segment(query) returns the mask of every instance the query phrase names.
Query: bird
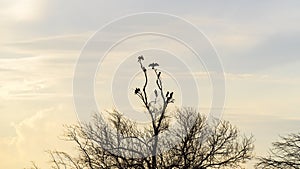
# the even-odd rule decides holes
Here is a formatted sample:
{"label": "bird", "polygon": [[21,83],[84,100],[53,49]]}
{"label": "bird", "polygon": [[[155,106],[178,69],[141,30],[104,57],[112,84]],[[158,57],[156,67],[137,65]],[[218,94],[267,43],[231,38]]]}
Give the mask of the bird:
{"label": "bird", "polygon": [[173,96],[173,92],[170,93],[170,98],[174,97]]}
{"label": "bird", "polygon": [[149,67],[152,67],[153,70],[156,66],[159,66],[159,64],[157,63],[153,63],[149,64]]}
{"label": "bird", "polygon": [[140,92],[140,88],[136,88],[134,92],[136,94],[138,94]]}
{"label": "bird", "polygon": [[141,62],[139,61],[144,60],[143,54],[142,56],[141,54],[138,58],[138,62]]}
{"label": "bird", "polygon": [[157,76],[158,76],[158,79],[160,77],[161,73],[160,71]]}

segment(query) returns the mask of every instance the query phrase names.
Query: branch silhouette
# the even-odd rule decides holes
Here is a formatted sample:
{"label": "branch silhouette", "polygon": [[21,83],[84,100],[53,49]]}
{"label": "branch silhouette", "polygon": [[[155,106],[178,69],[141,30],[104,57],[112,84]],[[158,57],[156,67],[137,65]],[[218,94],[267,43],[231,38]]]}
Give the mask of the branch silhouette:
{"label": "branch silhouette", "polygon": [[256,165],[257,168],[269,168],[267,169],[283,168],[300,169],[300,133],[296,133],[298,134],[290,134],[286,136],[285,137],[281,136],[281,141],[273,142],[268,156],[266,157],[260,157],[258,158],[259,162]]}
{"label": "branch silhouette", "polygon": [[[162,72],[158,70],[158,64],[151,65],[150,69],[146,69],[143,63],[146,59],[142,56],[138,56],[138,62],[144,76],[144,81],[143,86],[135,88],[134,94],[140,98],[147,113],[151,118],[151,124],[143,128],[138,127],[136,123],[125,117],[121,113],[116,110],[109,112],[109,121],[104,121],[100,114],[95,113],[92,123],[82,123],[66,126],[66,130],[62,139],[73,143],[76,147],[76,153],[69,153],[61,151],[48,151],[54,169],[99,169],[122,168],[155,169],[160,168],[164,169],[179,168],[193,169],[197,168],[201,169],[216,168],[237,168],[253,157],[252,153],[254,148],[252,136],[248,137],[240,135],[238,129],[227,121],[215,120],[215,124],[208,124],[206,117],[202,115],[193,108],[179,108],[174,111],[172,116],[177,124],[177,127],[170,128],[169,110],[167,111],[168,105],[174,102],[175,93],[172,91],[167,91],[163,84]],[[148,84],[150,79],[148,75],[149,71],[153,71],[155,75],[154,81],[156,85],[155,89],[147,90]],[[155,96],[155,101],[150,100],[148,91],[154,92]],[[158,97],[160,97],[162,105],[158,107],[154,107]],[[164,133],[169,135],[165,138],[159,137]],[[162,146],[167,146],[169,150],[164,150]]]}

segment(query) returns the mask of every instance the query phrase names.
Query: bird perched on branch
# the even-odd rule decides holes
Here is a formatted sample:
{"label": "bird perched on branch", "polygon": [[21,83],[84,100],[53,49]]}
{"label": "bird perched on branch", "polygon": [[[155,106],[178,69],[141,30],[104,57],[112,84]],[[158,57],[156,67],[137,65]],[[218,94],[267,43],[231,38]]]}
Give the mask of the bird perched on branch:
{"label": "bird perched on branch", "polygon": [[170,93],[170,98],[174,97],[173,96],[173,92]]}
{"label": "bird perched on branch", "polygon": [[140,88],[136,88],[134,92],[136,94],[140,93]]}
{"label": "bird perched on branch", "polygon": [[153,63],[149,64],[149,67],[152,67],[153,70],[156,66],[159,66],[159,64],[157,63]]}
{"label": "bird perched on branch", "polygon": [[144,60],[143,54],[142,56],[141,54],[138,58],[138,62],[142,61],[143,60]]}
{"label": "bird perched on branch", "polygon": [[159,72],[157,76],[159,78],[160,78],[161,72]]}
{"label": "bird perched on branch", "polygon": [[169,103],[173,103],[174,99],[173,98],[173,92],[169,93],[168,91],[166,95],[167,99],[166,102]]}

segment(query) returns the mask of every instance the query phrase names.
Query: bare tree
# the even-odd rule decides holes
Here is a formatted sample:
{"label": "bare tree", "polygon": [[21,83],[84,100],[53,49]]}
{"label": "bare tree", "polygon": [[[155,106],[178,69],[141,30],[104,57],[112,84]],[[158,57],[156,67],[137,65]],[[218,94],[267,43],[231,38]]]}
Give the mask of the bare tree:
{"label": "bare tree", "polygon": [[[194,110],[190,108],[179,109],[176,115],[179,123],[179,128],[175,129],[173,135],[178,137],[180,141],[179,144],[177,144],[166,153],[163,158],[162,164],[163,168],[168,168],[172,167],[179,168],[197,168],[201,169],[210,168],[221,168],[225,167],[238,168],[242,162],[243,163],[252,158],[252,152],[254,148],[252,137],[240,136],[237,128],[232,125],[227,121],[219,121],[215,120],[216,124],[212,125],[208,124],[205,116],[202,116]],[[188,133],[183,137],[182,133]]]}
{"label": "bare tree", "polygon": [[[164,144],[172,145],[170,149],[162,153],[158,145],[157,149],[158,153],[156,157],[156,164],[155,168],[215,168],[231,167],[238,168],[243,163],[252,158],[253,144],[252,137],[240,136],[238,130],[227,121],[220,121],[215,125],[209,126],[205,117],[201,115],[194,110],[189,108],[178,109],[176,115],[179,126],[176,128],[168,130],[172,136],[165,140]],[[79,154],[74,157],[67,153],[58,151],[50,151],[54,168],[74,168],[78,169],[85,168],[153,168],[152,160],[153,156],[144,156],[145,146],[138,144],[130,143],[121,145],[120,143],[127,138],[132,137],[140,139],[150,149],[154,148],[151,145],[146,143],[149,135],[151,135],[151,131],[137,129],[134,123],[124,117],[119,112],[114,112],[111,120],[113,127],[103,122],[97,113],[94,117],[93,124],[79,125],[68,126],[65,135],[65,140],[74,142],[76,144]],[[176,137],[180,141],[174,143],[172,138]],[[140,156],[132,156],[133,153]],[[128,148],[128,144],[130,144],[131,148]],[[121,151],[119,153],[113,151]],[[188,134],[184,135],[185,131]]]}
{"label": "bare tree", "polygon": [[[141,135],[135,127],[135,124],[125,118],[118,112],[115,111],[111,113],[110,125],[104,122],[100,115],[95,114],[93,120],[93,124],[82,124],[67,126],[63,140],[74,142],[79,153],[78,156],[73,157],[68,153],[57,151],[50,151],[49,153],[51,156],[53,164],[55,164],[53,167],[58,169],[63,168],[74,168],[78,169],[87,168],[91,169],[106,168],[146,168],[143,166],[151,163],[143,156],[142,152],[144,151],[140,145],[133,143],[128,143],[133,147],[128,148],[128,144],[123,145],[121,144],[122,140],[125,140],[130,137],[134,137],[142,139]],[[134,154],[142,155],[138,158],[131,158],[133,153]]]}
{"label": "bare tree", "polygon": [[[173,119],[175,119],[174,127],[170,127],[171,119],[167,109],[169,104],[174,102],[174,92],[166,91],[163,87],[161,72],[155,67],[160,66],[156,63],[152,63],[148,66],[152,69],[146,69],[143,64],[143,55],[137,58],[144,75],[145,81],[141,88],[136,88],[134,92],[141,100],[151,120],[151,125],[144,128],[139,128],[135,123],[116,111],[110,112],[110,119],[108,123],[98,114],[94,115],[92,123],[67,126],[64,139],[73,142],[77,146],[78,153],[75,157],[65,152],[55,151],[49,151],[53,164],[53,168],[91,169],[106,168],[139,168],[143,169],[170,168],[198,168],[202,169],[209,168],[240,167],[241,164],[252,158],[253,144],[252,136],[248,137],[240,135],[236,127],[226,121],[214,120],[214,124],[209,124],[204,116],[200,115],[195,109],[189,108],[183,108],[175,110]],[[149,99],[149,94],[147,89],[149,81],[148,71],[154,71],[156,87],[153,91],[155,95],[154,101]],[[160,104],[156,103],[160,100]],[[167,151],[164,147],[168,147]]]}
{"label": "bare tree", "polygon": [[296,133],[298,134],[289,134],[289,135],[285,137],[281,136],[281,140],[276,142],[273,142],[272,145],[273,147],[270,149],[269,154],[267,157],[260,157],[258,158],[259,162],[256,165],[257,168],[272,169],[276,168],[277,169],[300,169],[300,133]]}
{"label": "bare tree", "polygon": [[155,73],[156,77],[156,83],[158,90],[156,89],[154,90],[155,96],[155,102],[160,95],[162,102],[162,103],[161,107],[152,106],[147,94],[146,90],[148,83],[148,78],[147,69],[144,67],[143,62],[144,59],[142,55],[138,59],[138,61],[143,72],[144,73],[145,81],[142,91],[141,92],[140,88],[136,88],[135,93],[138,97],[139,96],[147,110],[147,111],[151,118],[152,125],[152,129],[154,140],[152,148],[152,168],[156,168],[157,166],[157,156],[158,136],[159,134],[168,128],[168,126],[169,122],[167,120],[166,111],[168,104],[173,103],[174,101],[173,96],[173,92],[166,91],[166,95],[164,90],[163,85],[161,78],[161,72],[156,69],[156,67],[160,65],[156,63],[152,63],[148,65],[150,66]]}

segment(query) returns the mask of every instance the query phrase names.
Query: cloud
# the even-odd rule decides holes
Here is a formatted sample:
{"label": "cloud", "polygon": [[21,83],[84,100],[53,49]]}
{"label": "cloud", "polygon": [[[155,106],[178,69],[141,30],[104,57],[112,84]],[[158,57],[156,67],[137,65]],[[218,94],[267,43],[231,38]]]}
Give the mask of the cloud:
{"label": "cloud", "polygon": [[83,32],[85,33],[72,34],[43,37],[35,39],[11,42],[3,44],[5,47],[9,48],[12,52],[17,52],[21,55],[25,53],[26,54],[31,54],[35,55],[43,53],[45,54],[45,53],[49,54],[50,53],[73,52],[73,54],[78,53],[91,34],[91,32]]}
{"label": "cloud", "polygon": [[264,70],[270,68],[282,65],[300,61],[298,55],[300,52],[298,45],[300,42],[300,33],[287,33],[285,34],[275,34],[268,37],[267,38],[251,48],[242,52],[238,52],[229,60],[224,63],[226,70],[236,72],[256,72]]}
{"label": "cloud", "polygon": [[[255,152],[257,156],[262,156],[266,155],[268,151],[271,147],[271,143],[279,139],[279,135],[284,136],[290,133],[295,133],[299,131],[299,126],[300,120],[299,116],[298,118],[291,119],[286,116],[286,117],[279,116],[275,113],[271,114],[265,114],[261,112],[260,114],[254,113],[246,113],[241,109],[235,109],[225,110],[223,117],[225,120],[229,120],[232,124],[236,125],[242,133],[251,134],[255,137]],[[282,112],[283,114],[286,112]]]}
{"label": "cloud", "polygon": [[[111,20],[131,13],[148,11],[165,12],[180,16],[190,21],[202,30],[214,44],[223,61],[226,74],[229,106],[240,108],[242,113],[241,127],[245,122],[251,131],[278,131],[283,126],[287,126],[284,131],[289,131],[299,121],[288,121],[299,118],[299,105],[297,108],[299,97],[299,64],[291,64],[298,62],[300,38],[299,29],[300,25],[298,21],[300,14],[299,10],[300,3],[295,1],[284,3],[277,1],[266,1],[258,3],[248,2],[237,2],[193,1],[193,3],[185,3],[180,1],[172,2],[125,1],[120,2],[114,1],[91,1],[69,0],[63,1],[57,0],[49,1],[25,0],[11,1],[5,0],[0,2],[0,32],[1,38],[0,57],[0,93],[2,118],[1,134],[6,136],[0,137],[1,161],[0,168],[21,168],[27,165],[29,160],[47,161],[44,149],[64,145],[56,139],[60,132],[60,124],[74,118],[70,113],[72,90],[72,78],[75,64],[81,48],[92,33]],[[161,38],[157,44],[158,38],[134,38],[136,44],[129,42],[115,52],[114,61],[127,54],[132,47],[145,48],[146,44],[163,47],[162,43],[168,47],[169,51],[177,50],[182,59],[187,59],[187,53],[175,44]],[[263,113],[281,115],[275,120],[267,116],[258,116]],[[198,78],[207,78],[207,74],[200,71],[195,73]],[[173,25],[166,26],[162,24],[163,29],[181,29]],[[55,106],[59,103],[70,106],[69,108]],[[8,134],[11,130],[10,122],[14,122],[14,131]],[[111,62],[107,62],[108,68],[116,67]],[[120,34],[106,34],[109,38]],[[184,73],[175,74],[174,76],[183,77]],[[162,68],[170,61],[166,60],[164,65],[162,60]],[[195,64],[197,72],[201,65]],[[131,25],[122,25],[119,30]],[[269,70],[277,67],[277,71]],[[252,114],[251,118],[244,114]],[[98,50],[103,47],[95,46]],[[286,74],[293,74],[286,78]]]}
{"label": "cloud", "polygon": [[44,99],[48,97],[62,97],[71,96],[72,82],[73,73],[74,69],[74,63],[76,63],[76,56],[72,55],[62,54],[56,55],[46,54],[39,56],[34,57],[16,58],[12,59],[2,58],[0,59],[1,69],[0,73],[2,78],[0,80],[0,87],[1,99]]}
{"label": "cloud", "polygon": [[1,9],[2,7],[0,14],[3,17],[8,18],[15,21],[30,21],[40,19],[42,15],[42,12],[46,4],[45,5],[45,1],[31,0],[18,0],[16,1],[2,1],[1,4]]}
{"label": "cloud", "polygon": [[224,73],[224,75],[227,81],[228,80],[266,80],[270,77],[267,75],[259,74],[243,73]]}
{"label": "cloud", "polygon": [[2,160],[0,164],[0,168],[22,168],[28,166],[30,161],[34,161],[42,167],[45,168],[49,167],[48,160],[49,160],[48,155],[44,152],[47,150],[54,150],[56,149],[72,151],[72,144],[59,140],[59,136],[63,135],[63,124],[73,124],[77,121],[74,113],[72,113],[71,109],[63,105],[58,105],[58,106],[41,110],[36,113],[32,116],[25,119],[18,123],[13,123],[12,125],[16,132],[16,136],[10,137],[0,137],[0,143],[1,151],[0,156]]}

